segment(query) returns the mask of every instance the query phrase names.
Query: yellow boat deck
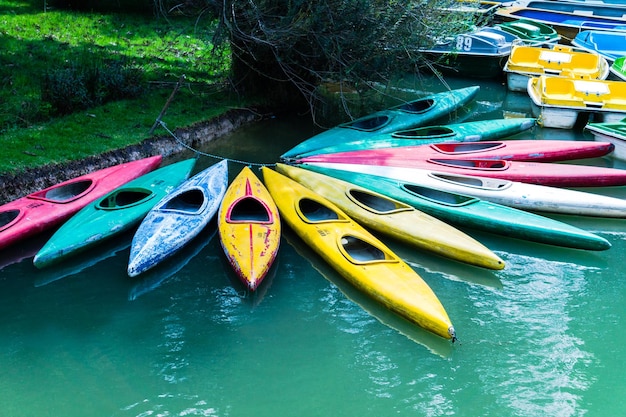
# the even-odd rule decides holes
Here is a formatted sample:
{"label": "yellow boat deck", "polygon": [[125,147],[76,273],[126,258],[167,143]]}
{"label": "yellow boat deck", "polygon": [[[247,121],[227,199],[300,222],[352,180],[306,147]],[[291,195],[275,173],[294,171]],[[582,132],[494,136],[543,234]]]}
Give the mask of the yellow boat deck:
{"label": "yellow boat deck", "polygon": [[523,45],[519,45],[514,47],[505,67],[505,71],[536,75],[549,75],[582,79],[606,79],[609,72],[609,66],[606,59],[596,54],[586,52],[574,51],[570,47],[562,45],[556,45],[551,49]]}
{"label": "yellow boat deck", "polygon": [[626,111],[626,83],[619,81],[593,80],[585,80],[542,76],[533,79],[529,87],[529,93],[532,91],[535,96],[541,98],[541,103],[545,105],[556,106],[562,106],[600,110],[609,110]]}

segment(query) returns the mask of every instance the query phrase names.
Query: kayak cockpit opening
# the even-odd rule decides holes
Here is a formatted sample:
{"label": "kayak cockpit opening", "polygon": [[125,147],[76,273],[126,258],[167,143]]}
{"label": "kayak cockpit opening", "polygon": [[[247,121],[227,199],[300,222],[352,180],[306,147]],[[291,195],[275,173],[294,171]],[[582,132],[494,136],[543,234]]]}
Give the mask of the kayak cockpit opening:
{"label": "kayak cockpit opening", "polygon": [[97,208],[107,210],[125,208],[143,203],[155,195],[152,191],[144,189],[124,189],[110,194],[104,198],[97,204]]}
{"label": "kayak cockpit opening", "polygon": [[69,183],[37,192],[30,195],[30,198],[48,201],[58,203],[63,203],[72,201],[85,194],[93,188],[94,183],[91,179],[87,179]]}
{"label": "kayak cockpit opening", "polygon": [[247,196],[240,199],[233,204],[226,216],[226,221],[230,223],[240,223],[244,222],[248,223],[252,222],[257,223],[269,223],[273,221],[269,208],[257,198]]}
{"label": "kayak cockpit opening", "polygon": [[317,223],[344,220],[336,211],[315,200],[307,198],[303,198],[298,201],[297,211],[301,218],[308,223]]}
{"label": "kayak cockpit opening", "polygon": [[439,138],[443,137],[454,136],[455,132],[451,128],[444,126],[432,126],[428,127],[398,131],[393,133],[392,137],[400,139],[428,139]]}
{"label": "kayak cockpit opening", "polygon": [[177,195],[166,202],[162,208],[163,210],[174,211],[189,213],[197,213],[203,206],[206,200],[205,195],[200,189],[191,189]]}
{"label": "kayak cockpit opening", "polygon": [[17,210],[9,210],[0,212],[0,230],[13,223],[18,217],[20,213],[20,210],[15,209]]}
{"label": "kayak cockpit opening", "polygon": [[436,101],[432,99],[420,99],[418,100],[412,101],[396,107],[396,109],[410,113],[422,113],[434,107]]}
{"label": "kayak cockpit opening", "polygon": [[339,126],[346,128],[350,128],[363,131],[370,132],[377,130],[381,128],[390,122],[390,117],[386,115],[377,115],[375,116],[369,116],[345,123]]}
{"label": "kayak cockpit opening", "polygon": [[474,203],[481,200],[474,197],[451,193],[432,188],[419,186],[414,184],[403,184],[402,188],[411,194],[439,204],[443,204],[451,206],[461,206]]}
{"label": "kayak cockpit opening", "polygon": [[341,237],[340,242],[342,250],[347,254],[350,261],[356,264],[387,261],[394,260],[379,248],[365,241],[354,236],[345,235]]}
{"label": "kayak cockpit opening", "polygon": [[413,210],[410,206],[383,196],[378,195],[362,190],[350,189],[347,194],[351,200],[366,210],[372,212],[382,214],[388,214],[402,211]]}

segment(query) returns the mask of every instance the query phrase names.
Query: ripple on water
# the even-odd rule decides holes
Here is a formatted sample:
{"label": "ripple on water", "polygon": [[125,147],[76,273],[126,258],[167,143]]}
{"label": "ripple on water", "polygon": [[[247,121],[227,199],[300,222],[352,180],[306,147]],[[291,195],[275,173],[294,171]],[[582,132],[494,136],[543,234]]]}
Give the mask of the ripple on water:
{"label": "ripple on water", "polygon": [[[582,397],[593,381],[583,370],[593,362],[594,355],[584,349],[584,341],[571,331],[569,327],[573,310],[577,308],[579,295],[585,293],[587,284],[584,269],[578,265],[510,254],[507,260],[507,279],[501,292],[495,293],[488,322],[494,328],[502,328],[509,342],[496,358],[484,358],[484,362],[478,365],[478,372],[486,392],[499,392],[499,406],[512,411],[517,416],[548,416],[566,417],[585,414],[580,405]],[[481,309],[484,305],[483,300],[474,298],[474,303]]]}

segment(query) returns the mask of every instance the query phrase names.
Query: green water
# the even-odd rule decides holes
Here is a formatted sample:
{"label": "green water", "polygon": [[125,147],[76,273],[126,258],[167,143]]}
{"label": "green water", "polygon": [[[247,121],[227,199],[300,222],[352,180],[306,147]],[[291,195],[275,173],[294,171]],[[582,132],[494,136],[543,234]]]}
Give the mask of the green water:
{"label": "green water", "polygon": [[[278,257],[269,277],[255,296],[246,295],[227,265],[213,223],[194,243],[166,264],[139,280],[125,276],[130,234],[49,271],[37,271],[32,265],[32,253],[46,236],[0,254],[0,416],[236,416],[523,416],[626,416],[622,396],[626,389],[624,318],[626,283],[623,275],[626,249],[624,221],[558,217],[607,238],[614,246],[606,252],[588,252],[547,246],[466,230],[506,260],[506,270],[493,272],[449,261],[384,240],[428,282],[445,306],[461,341],[453,344],[407,324],[351,288],[287,228]],[[305,116],[265,121],[217,141],[202,151],[254,162],[274,162],[279,154],[316,131]],[[495,83],[485,84],[478,97],[475,118],[501,117],[503,109],[523,113],[529,102]],[[580,133],[538,129],[531,134],[539,138],[581,139]],[[591,162],[611,166],[618,163],[606,157]],[[210,158],[201,158],[197,170],[213,162]],[[242,167],[230,163],[231,177]],[[623,189],[602,190],[623,196]]]}

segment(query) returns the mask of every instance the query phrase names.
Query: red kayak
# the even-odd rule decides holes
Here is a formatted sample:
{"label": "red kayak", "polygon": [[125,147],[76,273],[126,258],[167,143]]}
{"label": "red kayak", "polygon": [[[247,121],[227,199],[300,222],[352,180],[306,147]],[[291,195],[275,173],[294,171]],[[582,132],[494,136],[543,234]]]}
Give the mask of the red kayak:
{"label": "red kayak", "polygon": [[110,167],[69,180],[10,202],[0,207],[0,250],[18,241],[29,237],[60,224],[89,203],[124,184],[157,168],[162,160],[162,155],[155,156]]}
{"label": "red kayak", "polygon": [[[506,179],[512,181],[559,187],[586,187],[619,186],[626,185],[626,170],[611,168],[562,163],[509,161],[505,160],[482,160],[443,158],[432,158],[423,160],[388,159],[379,163],[375,163],[367,161],[359,161],[360,165],[374,165],[400,167],[415,168],[466,175]],[[335,163],[328,163],[329,167]]]}
{"label": "red kayak", "polygon": [[506,141],[467,142],[451,142],[393,148],[369,149],[327,154],[316,155],[300,159],[298,162],[326,162],[383,164],[388,160],[405,160],[409,161],[422,160],[430,158],[492,159],[522,161],[550,162],[601,157],[613,151],[614,145],[609,142],[582,141],[540,140],[508,140]]}

